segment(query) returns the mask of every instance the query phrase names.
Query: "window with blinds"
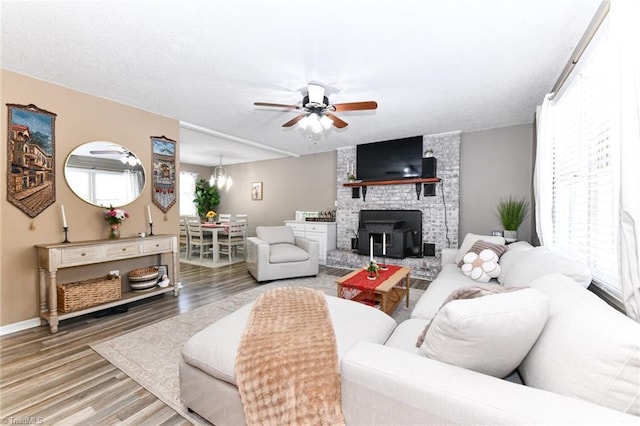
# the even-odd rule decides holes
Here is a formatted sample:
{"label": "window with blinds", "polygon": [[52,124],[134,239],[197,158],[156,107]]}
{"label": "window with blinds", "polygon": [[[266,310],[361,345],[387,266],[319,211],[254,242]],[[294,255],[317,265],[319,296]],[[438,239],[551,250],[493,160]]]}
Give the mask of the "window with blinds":
{"label": "window with blinds", "polygon": [[181,216],[197,216],[197,210],[194,202],[196,185],[198,174],[190,172],[180,172],[180,181],[179,185],[180,191],[180,203],[179,208]]}
{"label": "window with blinds", "polygon": [[617,298],[621,298],[618,280],[618,257],[617,248],[618,220],[619,167],[617,154],[619,150],[619,139],[613,130],[617,125],[613,107],[617,88],[612,67],[613,63],[607,35],[609,26],[604,22],[572,76],[563,89],[552,101],[549,108],[552,150],[552,196],[551,211],[552,234],[545,236],[545,244],[570,252],[590,267],[596,283]]}

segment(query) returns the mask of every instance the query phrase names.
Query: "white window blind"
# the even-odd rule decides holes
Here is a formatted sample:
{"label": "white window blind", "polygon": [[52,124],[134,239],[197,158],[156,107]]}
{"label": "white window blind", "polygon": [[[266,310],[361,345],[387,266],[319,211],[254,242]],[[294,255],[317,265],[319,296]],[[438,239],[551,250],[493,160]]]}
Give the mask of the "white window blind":
{"label": "white window blind", "polygon": [[197,216],[197,210],[194,203],[196,183],[198,178],[198,174],[189,172],[180,172],[180,203],[179,208],[181,216]]}
{"label": "white window blind", "polygon": [[596,283],[619,299],[617,243],[618,220],[619,167],[618,163],[619,139],[613,130],[616,126],[613,103],[616,97],[617,85],[612,73],[613,62],[607,35],[608,27],[606,19],[563,89],[549,105],[547,118],[550,125],[550,140],[544,143],[552,143],[551,222],[550,235],[544,235],[545,244],[569,252],[590,267]]}

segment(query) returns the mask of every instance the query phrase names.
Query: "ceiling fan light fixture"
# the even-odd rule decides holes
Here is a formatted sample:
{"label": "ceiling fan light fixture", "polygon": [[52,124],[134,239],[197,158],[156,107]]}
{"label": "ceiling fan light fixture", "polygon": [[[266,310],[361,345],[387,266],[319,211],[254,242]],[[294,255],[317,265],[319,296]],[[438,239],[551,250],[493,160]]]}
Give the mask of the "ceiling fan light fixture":
{"label": "ceiling fan light fixture", "polygon": [[230,178],[227,173],[226,169],[222,165],[222,156],[220,156],[220,160],[219,165],[215,167],[214,172],[211,176],[209,181],[212,186],[215,185],[220,189],[224,187],[226,182],[230,182]]}
{"label": "ceiling fan light fixture", "polygon": [[308,92],[309,102],[315,104],[322,105],[324,101],[324,92],[325,90],[323,86],[311,83],[308,86]]}
{"label": "ceiling fan light fixture", "polygon": [[322,115],[321,119],[320,117],[320,122],[324,130],[329,130],[333,124],[333,120],[331,120],[328,116],[324,115]]}
{"label": "ceiling fan light fixture", "polygon": [[123,154],[119,159],[123,164],[132,167],[136,166],[140,164],[140,160],[134,155],[130,152],[125,152],[127,153],[123,153]]}

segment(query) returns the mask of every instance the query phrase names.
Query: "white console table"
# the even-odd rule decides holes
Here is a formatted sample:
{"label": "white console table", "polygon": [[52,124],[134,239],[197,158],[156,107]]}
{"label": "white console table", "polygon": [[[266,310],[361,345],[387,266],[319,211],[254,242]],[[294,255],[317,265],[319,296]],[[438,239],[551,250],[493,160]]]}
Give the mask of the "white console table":
{"label": "white console table", "polygon": [[307,238],[319,242],[319,264],[326,265],[327,255],[328,252],[336,248],[336,222],[302,221],[287,220],[283,222],[294,230],[294,235]]}
{"label": "white console table", "polygon": [[[102,240],[71,243],[63,243],[40,245],[36,245],[38,258],[40,293],[40,314],[43,325],[48,322],[52,333],[57,333],[59,321],[104,309],[124,304],[173,291],[174,297],[178,295],[179,289],[176,285],[178,278],[178,252],[177,235],[156,235],[142,238],[137,237],[114,240]],[[163,288],[157,287],[143,292],[123,291],[121,299],[96,306],[67,313],[58,313],[57,306],[57,273],[59,269],[123,260],[146,256],[171,254],[172,265],[171,269],[170,286]]]}

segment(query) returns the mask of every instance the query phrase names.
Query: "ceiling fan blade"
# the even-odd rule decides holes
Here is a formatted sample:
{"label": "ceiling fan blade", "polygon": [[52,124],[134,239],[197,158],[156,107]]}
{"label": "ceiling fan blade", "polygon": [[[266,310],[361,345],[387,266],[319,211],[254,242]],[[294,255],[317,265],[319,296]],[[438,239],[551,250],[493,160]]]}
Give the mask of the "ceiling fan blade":
{"label": "ceiling fan blade", "polygon": [[332,114],[327,112],[326,115],[333,121],[333,125],[338,128],[343,128],[347,126],[349,124],[336,116]]}
{"label": "ceiling fan blade", "polygon": [[377,102],[373,101],[364,101],[360,102],[354,102],[334,104],[332,106],[334,111],[339,112],[344,111],[367,110],[373,110],[377,109]]}
{"label": "ceiling fan blade", "polygon": [[274,103],[258,102],[254,102],[255,107],[256,106],[273,107],[289,109],[293,109],[298,110],[302,107],[295,105],[280,104]]}
{"label": "ceiling fan blade", "polygon": [[306,113],[302,113],[282,125],[282,127],[290,127],[294,125],[304,117],[305,117]]}

